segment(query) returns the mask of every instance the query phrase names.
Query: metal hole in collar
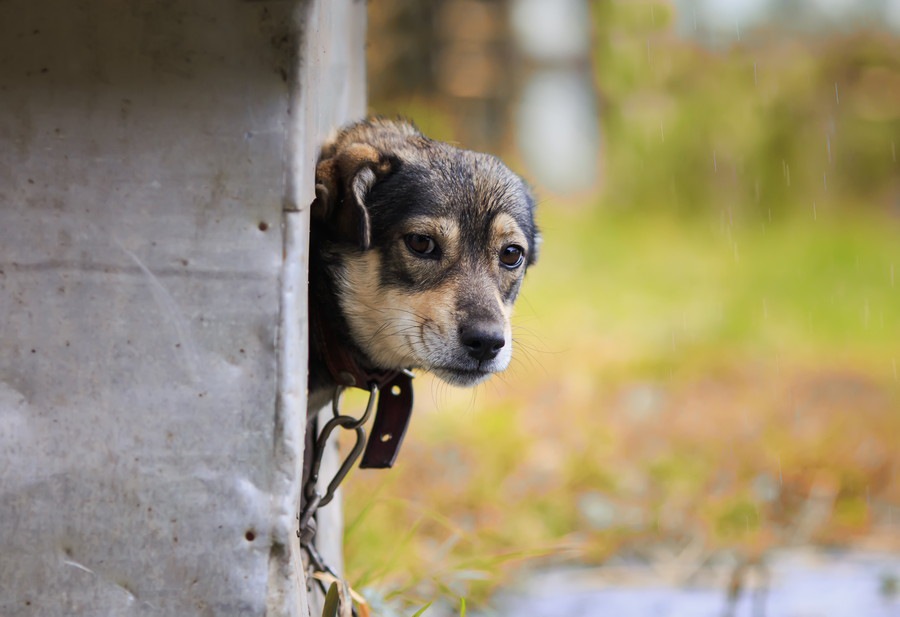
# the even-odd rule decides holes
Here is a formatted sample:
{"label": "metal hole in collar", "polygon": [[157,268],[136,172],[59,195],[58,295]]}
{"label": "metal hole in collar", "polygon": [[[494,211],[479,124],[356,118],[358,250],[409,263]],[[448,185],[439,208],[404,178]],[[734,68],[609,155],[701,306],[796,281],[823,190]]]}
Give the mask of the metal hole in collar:
{"label": "metal hole in collar", "polygon": [[393,437],[394,436],[390,433],[385,433],[381,435],[380,436],[380,441],[384,443],[390,441]]}
{"label": "metal hole in collar", "polygon": [[402,390],[400,386],[399,385],[395,385],[391,387],[390,392],[391,394],[395,396],[399,396],[401,394]]}

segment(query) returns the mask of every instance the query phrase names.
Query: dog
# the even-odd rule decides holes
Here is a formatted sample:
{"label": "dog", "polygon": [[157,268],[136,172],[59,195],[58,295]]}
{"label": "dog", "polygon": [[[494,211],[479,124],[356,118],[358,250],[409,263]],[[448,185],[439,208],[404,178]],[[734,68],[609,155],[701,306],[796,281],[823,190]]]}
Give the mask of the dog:
{"label": "dog", "polygon": [[510,315],[527,270],[536,261],[540,236],[534,218],[535,203],[528,185],[494,156],[465,150],[426,137],[408,121],[371,118],[345,127],[324,145],[316,169],[316,197],[311,206],[309,305],[310,317],[309,385],[310,401],[326,402],[343,375],[332,360],[336,354],[368,373],[423,369],[456,386],[472,386],[509,367],[512,354]]}

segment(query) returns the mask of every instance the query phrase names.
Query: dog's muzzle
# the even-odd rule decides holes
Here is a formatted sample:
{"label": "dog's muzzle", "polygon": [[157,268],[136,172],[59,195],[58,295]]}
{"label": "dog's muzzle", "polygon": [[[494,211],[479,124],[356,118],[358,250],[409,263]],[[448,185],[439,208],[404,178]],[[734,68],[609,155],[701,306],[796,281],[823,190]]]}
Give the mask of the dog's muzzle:
{"label": "dog's muzzle", "polygon": [[449,345],[444,341],[442,358],[427,368],[449,383],[460,386],[472,386],[485,380],[492,374],[504,370],[509,363],[511,352],[505,324],[486,319],[470,319],[457,327],[457,340]]}

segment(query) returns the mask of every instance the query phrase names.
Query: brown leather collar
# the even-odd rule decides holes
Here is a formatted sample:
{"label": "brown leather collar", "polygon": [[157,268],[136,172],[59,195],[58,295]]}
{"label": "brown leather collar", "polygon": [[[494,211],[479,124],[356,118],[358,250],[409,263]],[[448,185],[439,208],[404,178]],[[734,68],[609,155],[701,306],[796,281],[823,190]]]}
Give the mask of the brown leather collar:
{"label": "brown leather collar", "polygon": [[341,386],[363,389],[373,394],[377,391],[378,399],[372,430],[360,463],[360,468],[391,468],[395,461],[410,421],[413,404],[412,373],[408,371],[369,369],[362,368],[351,351],[341,342],[333,328],[329,327],[314,311],[311,320],[311,329],[318,340],[327,369],[333,380]]}

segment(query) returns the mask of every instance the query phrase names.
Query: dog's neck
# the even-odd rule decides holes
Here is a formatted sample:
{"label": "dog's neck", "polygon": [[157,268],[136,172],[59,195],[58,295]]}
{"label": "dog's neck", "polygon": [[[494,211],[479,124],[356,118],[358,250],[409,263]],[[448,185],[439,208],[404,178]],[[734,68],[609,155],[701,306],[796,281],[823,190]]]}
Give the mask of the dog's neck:
{"label": "dog's neck", "polygon": [[326,359],[329,347],[335,340],[349,348],[352,344],[347,336],[348,328],[339,305],[332,275],[329,271],[329,259],[323,245],[322,234],[314,228],[310,235],[309,283],[308,288],[309,334],[308,389],[311,398],[322,391],[332,392],[337,383],[329,371]]}
{"label": "dog's neck", "polygon": [[379,381],[393,372],[379,370],[353,342],[349,334],[349,327],[337,299],[337,291],[334,279],[336,269],[340,267],[333,255],[323,244],[322,235],[312,230],[309,271],[309,335],[308,388],[311,407],[328,403],[337,385],[355,385],[364,389],[371,380]]}

